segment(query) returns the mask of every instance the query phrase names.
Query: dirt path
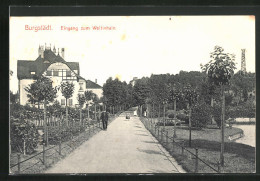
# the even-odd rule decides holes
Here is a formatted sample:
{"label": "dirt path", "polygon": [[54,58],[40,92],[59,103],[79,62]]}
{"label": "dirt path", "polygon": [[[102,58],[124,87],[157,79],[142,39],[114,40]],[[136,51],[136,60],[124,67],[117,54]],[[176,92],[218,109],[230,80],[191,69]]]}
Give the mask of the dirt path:
{"label": "dirt path", "polygon": [[133,117],[129,120],[126,120],[125,117],[119,117],[111,123],[106,131],[102,131],[84,143],[72,153],[49,169],[44,173],[179,173],[185,172],[169,154],[144,127],[141,121],[137,117]]}

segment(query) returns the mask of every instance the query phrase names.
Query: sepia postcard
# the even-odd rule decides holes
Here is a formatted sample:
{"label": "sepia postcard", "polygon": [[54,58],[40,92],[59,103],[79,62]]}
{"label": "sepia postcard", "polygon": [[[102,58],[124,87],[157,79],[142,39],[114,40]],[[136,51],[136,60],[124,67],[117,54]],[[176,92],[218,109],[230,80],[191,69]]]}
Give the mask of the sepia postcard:
{"label": "sepia postcard", "polygon": [[190,16],[162,15],[160,16],[10,16],[10,56],[9,63],[10,101],[9,174],[18,174],[159,174],[212,173],[216,174],[227,173],[255,173],[256,167],[255,155],[256,149],[256,90],[255,55],[255,15],[219,16]]}

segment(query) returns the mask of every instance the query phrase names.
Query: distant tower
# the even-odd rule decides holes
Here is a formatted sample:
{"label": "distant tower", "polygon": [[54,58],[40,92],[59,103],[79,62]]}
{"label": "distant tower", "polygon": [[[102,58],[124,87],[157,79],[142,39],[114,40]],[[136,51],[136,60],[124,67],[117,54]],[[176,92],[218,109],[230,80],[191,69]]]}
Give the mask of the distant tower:
{"label": "distant tower", "polygon": [[42,57],[40,58],[44,58],[44,46],[40,46],[39,44],[38,55]]}
{"label": "distant tower", "polygon": [[241,49],[242,52],[241,57],[241,71],[244,73],[246,73],[246,60],[245,55],[246,49]]}

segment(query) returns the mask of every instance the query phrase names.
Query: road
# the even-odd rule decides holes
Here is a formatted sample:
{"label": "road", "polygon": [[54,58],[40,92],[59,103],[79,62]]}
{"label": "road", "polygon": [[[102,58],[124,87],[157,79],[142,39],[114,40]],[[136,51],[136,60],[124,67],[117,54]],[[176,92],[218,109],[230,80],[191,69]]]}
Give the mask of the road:
{"label": "road", "polygon": [[182,173],[186,172],[182,168],[157,141],[146,129],[138,117],[133,117],[129,120],[126,120],[124,116],[120,116],[109,125],[107,131],[102,131],[95,135],[87,141],[65,158],[54,165],[49,169],[44,172],[47,173],[148,173]]}

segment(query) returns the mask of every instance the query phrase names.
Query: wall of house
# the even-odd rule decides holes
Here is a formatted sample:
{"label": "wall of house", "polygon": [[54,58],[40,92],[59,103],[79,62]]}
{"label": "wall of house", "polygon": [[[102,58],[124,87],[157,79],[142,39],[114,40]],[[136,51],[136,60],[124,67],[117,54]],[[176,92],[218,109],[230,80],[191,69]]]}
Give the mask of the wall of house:
{"label": "wall of house", "polygon": [[[86,83],[84,79],[79,79],[78,83],[77,80],[78,79],[72,80],[63,80],[62,76],[54,76],[53,73],[54,70],[59,70],[61,69],[66,70],[70,70],[70,68],[65,64],[62,63],[56,64],[57,63],[50,65],[47,70],[43,73],[43,75],[49,78],[53,81],[53,87],[55,87],[59,88],[62,82],[64,81],[73,82],[74,86],[74,92],[72,98],[72,103],[71,107],[74,107],[77,103],[78,105],[77,97],[78,93],[84,94],[83,93],[85,92],[86,88]],[[25,105],[26,104],[28,100],[27,96],[27,92],[23,89],[26,87],[30,84],[34,82],[34,80],[30,79],[22,79],[24,80],[20,80],[20,103],[21,105]],[[56,100],[61,104],[63,99],[65,102],[65,98],[63,97],[60,89],[58,89]],[[48,76],[47,73],[47,71],[52,71],[52,76]],[[75,76],[75,75],[72,71],[71,76],[71,77]],[[69,100],[68,103],[69,105]]]}
{"label": "wall of house", "polygon": [[[71,74],[71,78],[72,76],[73,80],[64,80],[60,75],[58,76],[54,76],[52,73],[52,76],[47,76],[47,71],[53,71],[51,72],[58,70],[68,70],[69,72],[70,68],[65,64],[61,63],[56,63],[51,65],[50,65],[46,71],[43,74],[48,77],[53,81],[53,86],[56,87],[54,86],[60,87],[61,83],[66,81],[71,82],[74,84],[74,91],[73,95],[70,99],[72,99],[72,105],[69,105],[69,100],[68,101],[68,105],[72,107],[74,107],[78,104],[77,97],[78,93],[84,93],[86,85],[85,80],[81,79],[77,82],[76,76],[72,71]],[[65,100],[64,96],[62,96],[62,93],[60,89],[59,90],[57,93],[57,97],[56,100],[63,106],[65,106],[65,104],[63,104]]]}
{"label": "wall of house", "polygon": [[35,81],[31,79],[23,79],[19,81],[20,83],[19,89],[21,90],[19,90],[20,96],[20,103],[21,105],[25,105],[26,104],[28,100],[27,95],[27,91],[26,93],[25,89],[28,85],[33,83]]}

